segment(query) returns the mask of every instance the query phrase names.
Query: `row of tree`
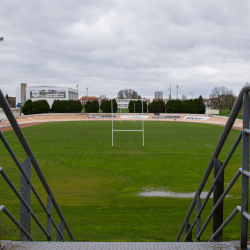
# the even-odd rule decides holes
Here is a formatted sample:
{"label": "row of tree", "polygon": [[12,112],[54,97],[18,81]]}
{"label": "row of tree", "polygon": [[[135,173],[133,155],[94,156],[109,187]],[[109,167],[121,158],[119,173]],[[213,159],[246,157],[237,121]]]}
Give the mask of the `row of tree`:
{"label": "row of tree", "polygon": [[166,104],[166,108],[165,106],[166,112],[167,113],[181,113],[200,114],[205,114],[205,106],[203,102],[202,96],[200,96],[200,97],[196,99],[184,100],[185,101],[179,100],[169,100]]}
{"label": "row of tree", "polygon": [[50,107],[47,101],[45,100],[38,100],[33,102],[31,99],[28,99],[24,104],[22,108],[22,113],[23,111],[24,115],[28,115],[42,113],[46,113],[50,112]]}
{"label": "row of tree", "polygon": [[52,105],[52,111],[56,113],[80,113],[82,109],[82,105],[80,101],[78,100],[54,100],[53,104]]}
{"label": "row of tree", "polygon": [[[129,112],[130,113],[142,113],[142,101],[140,100],[136,100],[138,101],[130,101],[128,106]],[[147,104],[144,100],[143,103],[143,113],[147,113]]]}
{"label": "row of tree", "polygon": [[151,113],[165,113],[165,104],[163,100],[153,100],[153,102],[148,104],[148,112]]}
{"label": "row of tree", "polygon": [[[111,107],[111,100],[105,100],[101,103],[100,108],[101,108],[103,113],[110,113],[112,112]],[[117,113],[117,104],[116,99],[112,99],[113,111],[113,113]]]}
{"label": "row of tree", "polygon": [[88,113],[95,113],[99,112],[99,102],[96,100],[92,101],[87,101],[85,105],[84,104],[85,112]]}

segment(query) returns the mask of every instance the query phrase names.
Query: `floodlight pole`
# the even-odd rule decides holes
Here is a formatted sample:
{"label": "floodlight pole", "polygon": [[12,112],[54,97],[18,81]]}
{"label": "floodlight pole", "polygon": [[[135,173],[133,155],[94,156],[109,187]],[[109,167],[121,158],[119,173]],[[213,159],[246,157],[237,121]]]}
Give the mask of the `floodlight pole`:
{"label": "floodlight pole", "polygon": [[178,90],[179,86],[176,85],[177,89],[177,101],[178,99]]}
{"label": "floodlight pole", "polygon": [[112,121],[112,148],[113,146],[113,107],[112,98],[111,101],[111,107]]}
{"label": "floodlight pole", "polygon": [[4,37],[0,37],[0,42],[3,42],[4,41]]}
{"label": "floodlight pole", "polygon": [[87,91],[87,102],[88,100],[88,88],[86,89]]}
{"label": "floodlight pole", "polygon": [[135,101],[134,103],[134,125],[135,123]]}
{"label": "floodlight pole", "polygon": [[143,147],[144,145],[144,128],[143,115],[143,98],[142,100],[142,131],[143,143]]}
{"label": "floodlight pole", "polygon": [[170,83],[170,88],[168,88],[170,92],[169,100],[171,100],[171,85]]}

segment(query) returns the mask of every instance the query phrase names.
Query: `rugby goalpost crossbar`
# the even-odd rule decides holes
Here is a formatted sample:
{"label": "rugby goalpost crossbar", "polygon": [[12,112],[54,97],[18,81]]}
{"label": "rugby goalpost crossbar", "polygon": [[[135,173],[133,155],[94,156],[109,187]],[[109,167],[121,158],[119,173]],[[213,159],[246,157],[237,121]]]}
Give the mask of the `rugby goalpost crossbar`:
{"label": "rugby goalpost crossbar", "polygon": [[[142,129],[141,130],[115,130],[113,129],[113,100],[111,99],[111,113],[112,113],[112,146],[113,146],[113,132],[142,132],[142,143],[144,147],[144,120],[143,120],[143,99],[140,100],[142,101]],[[134,114],[135,114],[135,105],[134,105]],[[134,115],[134,119],[135,119],[135,115]],[[134,124],[135,124],[135,120],[134,120]]]}

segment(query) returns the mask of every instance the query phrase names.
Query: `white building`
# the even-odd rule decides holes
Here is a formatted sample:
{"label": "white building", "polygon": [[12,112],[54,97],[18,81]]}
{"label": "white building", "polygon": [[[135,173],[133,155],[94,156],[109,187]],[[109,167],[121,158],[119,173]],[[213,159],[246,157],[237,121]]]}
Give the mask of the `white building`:
{"label": "white building", "polygon": [[[117,104],[118,108],[121,108],[128,109],[129,102],[132,101],[137,101],[142,99],[116,99]],[[144,99],[143,101],[145,101]]]}
{"label": "white building", "polygon": [[[16,88],[16,103],[22,103],[22,106],[26,100],[31,99],[32,101],[41,100],[47,100],[47,101],[50,106],[51,107],[55,99],[56,100],[78,100],[79,98],[79,91],[67,87],[63,87],[43,86],[35,86],[27,87],[27,84],[21,84],[21,87]],[[26,92],[22,90],[26,88]]]}

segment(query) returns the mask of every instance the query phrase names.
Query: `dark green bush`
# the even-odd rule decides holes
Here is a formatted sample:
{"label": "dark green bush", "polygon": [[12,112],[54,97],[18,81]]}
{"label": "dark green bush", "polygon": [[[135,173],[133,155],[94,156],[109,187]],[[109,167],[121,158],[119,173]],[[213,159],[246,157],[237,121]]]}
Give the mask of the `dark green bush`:
{"label": "dark green bush", "polygon": [[151,113],[165,113],[165,104],[163,100],[154,100],[153,102],[148,105],[148,112]]}
{"label": "dark green bush", "polygon": [[198,97],[200,98],[195,99],[180,101],[182,100],[169,100],[166,104],[166,113],[180,113],[199,114],[204,114],[205,112],[205,106],[203,102],[202,96]]}
{"label": "dark green bush", "polygon": [[[100,108],[101,108],[103,113],[111,113],[111,100],[104,100],[101,104]],[[113,113],[117,113],[117,103],[115,99],[112,100],[113,104]]]}
{"label": "dark green bush", "polygon": [[27,100],[22,108],[22,112],[26,115],[32,114],[47,113],[50,111],[50,107],[47,101],[45,100],[38,100],[33,102],[30,98],[29,100]]}
{"label": "dark green bush", "polygon": [[[129,103],[128,110],[129,108],[129,113],[142,113],[142,101],[140,100],[136,100],[138,101],[130,101]],[[146,113],[147,111],[147,105],[145,101],[143,103],[143,112]],[[135,112],[134,110],[135,107]]]}
{"label": "dark green bush", "polygon": [[52,111],[56,113],[80,113],[82,109],[82,106],[80,101],[78,100],[54,100],[54,101],[52,105]]}
{"label": "dark green bush", "polygon": [[88,113],[98,113],[99,109],[99,102],[96,100],[92,101],[91,103],[91,101],[87,101],[87,103],[85,105],[85,112]]}

